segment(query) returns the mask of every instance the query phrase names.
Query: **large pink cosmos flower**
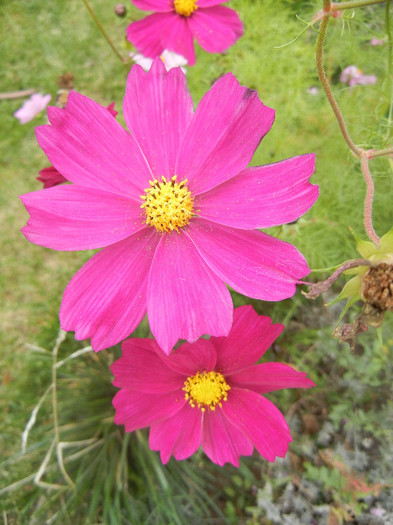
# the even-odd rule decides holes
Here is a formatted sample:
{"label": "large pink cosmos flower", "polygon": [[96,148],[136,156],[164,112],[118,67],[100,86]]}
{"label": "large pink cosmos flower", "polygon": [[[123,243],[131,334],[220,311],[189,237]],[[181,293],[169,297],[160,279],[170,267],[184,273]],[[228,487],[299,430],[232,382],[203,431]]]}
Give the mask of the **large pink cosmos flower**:
{"label": "large pink cosmos flower", "polygon": [[157,58],[148,74],[135,64],[129,74],[124,104],[124,115],[130,134],[99,104],[72,91],[65,109],[49,107],[48,114],[51,125],[37,127],[37,138],[52,164],[71,183],[23,195],[22,200],[31,216],[22,232],[31,242],[57,250],[103,249],[89,260],[72,279],[66,288],[60,311],[61,326],[65,330],[75,330],[77,340],[91,337],[93,349],[98,350],[114,345],[129,336],[147,312],[151,330],[163,350],[168,354],[179,338],[194,341],[203,334],[226,336],[231,328],[233,308],[231,297],[225,283],[248,297],[276,301],[292,296],[300,279],[310,272],[306,261],[294,246],[271,237],[256,229],[293,221],[308,210],[317,198],[319,188],[307,182],[314,169],[314,154],[298,156],[270,165],[246,168],[262,137],[270,130],[275,112],[262,104],[256,92],[240,86],[232,74],[225,75],[205,94],[195,113],[184,75],[178,67],[167,72],[161,60]]}
{"label": "large pink cosmos flower", "polygon": [[165,356],[153,339],[129,339],[122,344],[123,356],[111,366],[114,377],[113,384],[121,389],[114,397],[113,403],[116,410],[115,423],[124,425],[127,432],[151,426],[149,442],[151,449],[160,451],[163,463],[167,463],[172,454],[178,461],[191,456],[200,446],[213,462],[222,465],[229,462],[238,467],[240,455],[251,455],[254,447],[269,461],[274,461],[276,456],[284,457],[292,440],[288,426],[283,416],[274,404],[260,394],[284,388],[309,388],[316,385],[304,373],[296,371],[287,365],[273,362],[255,364],[281,332],[284,326],[280,324],[272,325],[270,317],[258,316],[251,306],[244,306],[234,310],[234,322],[228,337],[201,339],[192,344],[185,343],[169,356]]}
{"label": "large pink cosmos flower", "polygon": [[194,37],[205,51],[212,53],[221,53],[236,42],[243,35],[243,25],[235,11],[222,5],[223,0],[131,0],[139,9],[156,12],[141,20],[131,23],[127,29],[127,37],[143,56],[154,58],[162,54],[165,49],[172,51],[185,57],[191,66],[195,63]]}

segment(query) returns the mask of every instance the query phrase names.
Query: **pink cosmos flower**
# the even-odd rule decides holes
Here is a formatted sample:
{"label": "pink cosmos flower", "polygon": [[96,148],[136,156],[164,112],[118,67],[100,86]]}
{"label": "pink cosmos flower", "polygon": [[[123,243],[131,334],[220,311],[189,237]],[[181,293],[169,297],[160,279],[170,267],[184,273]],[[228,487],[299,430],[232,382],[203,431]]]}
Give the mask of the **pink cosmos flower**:
{"label": "pink cosmos flower", "polygon": [[74,330],[77,339],[91,338],[93,349],[98,350],[114,345],[129,336],[147,312],[151,330],[163,350],[168,354],[179,338],[194,341],[204,334],[219,336],[228,335],[232,323],[233,303],[225,283],[248,297],[276,301],[292,296],[300,279],[310,272],[306,261],[295,247],[257,230],[295,220],[310,208],[318,197],[318,188],[307,181],[314,171],[314,154],[301,155],[270,165],[247,168],[256,147],[274,122],[274,111],[262,104],[256,92],[240,86],[232,74],[224,75],[204,96],[195,112],[184,75],[178,67],[167,72],[161,60],[156,58],[148,74],[135,64],[129,74],[124,102],[124,115],[130,134],[100,104],[72,91],[65,109],[49,107],[48,114],[51,125],[37,127],[38,142],[56,169],[71,183],[23,195],[22,200],[31,216],[22,232],[31,242],[57,250],[77,250],[103,248],[78,271],[66,288],[60,311],[61,326],[65,330]]}
{"label": "pink cosmos flower", "polygon": [[358,67],[354,65],[350,65],[345,68],[342,72],[340,77],[340,81],[347,84],[351,87],[358,85],[362,85],[375,84],[377,81],[377,77],[374,75],[364,75],[362,71]]}
{"label": "pink cosmos flower", "polygon": [[51,94],[42,95],[41,93],[35,93],[27,100],[23,104],[15,113],[14,111],[14,116],[19,120],[20,124],[24,124],[32,120],[47,107],[48,104],[51,99]]}
{"label": "pink cosmos flower", "polygon": [[[36,178],[38,181],[43,183],[43,189],[45,189],[61,184],[68,182],[66,178],[60,173],[58,171],[54,166],[49,166],[39,171],[39,176]],[[113,117],[116,117],[118,113],[114,108],[115,106],[115,102],[110,103],[106,108]]]}
{"label": "pink cosmos flower", "polygon": [[370,45],[375,46],[385,45],[383,44],[385,43],[383,39],[379,39],[375,37],[370,40]]}
{"label": "pink cosmos flower", "polygon": [[257,315],[251,306],[243,306],[234,311],[233,327],[227,337],[201,339],[192,344],[185,343],[169,356],[165,356],[153,339],[129,339],[122,344],[123,356],[111,366],[114,377],[113,384],[121,389],[114,397],[113,404],[116,410],[115,423],[125,425],[126,432],[150,426],[149,444],[151,449],[160,451],[162,463],[167,463],[172,454],[178,460],[188,458],[202,445],[203,450],[213,462],[223,466],[226,462],[239,466],[239,456],[252,454],[254,446],[268,461],[274,461],[276,456],[284,457],[292,440],[288,426],[283,416],[274,404],[260,394],[284,388],[309,388],[316,385],[303,373],[296,371],[287,365],[273,362],[255,364],[281,332],[284,326],[280,324],[271,324],[271,318]]}
{"label": "pink cosmos flower", "polygon": [[195,64],[195,53],[193,40],[194,37],[203,49],[211,53],[221,53],[235,43],[243,35],[243,25],[235,11],[222,5],[223,0],[131,0],[139,9],[156,12],[143,19],[130,24],[127,29],[127,37],[141,54],[147,57],[154,58],[162,54],[165,49],[172,51],[186,58],[190,66]]}

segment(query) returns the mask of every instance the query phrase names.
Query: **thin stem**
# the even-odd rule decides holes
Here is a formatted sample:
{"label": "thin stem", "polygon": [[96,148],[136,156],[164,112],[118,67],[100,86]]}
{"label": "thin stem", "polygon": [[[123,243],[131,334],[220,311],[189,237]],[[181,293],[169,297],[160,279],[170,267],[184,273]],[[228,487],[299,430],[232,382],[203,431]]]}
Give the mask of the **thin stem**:
{"label": "thin stem", "polygon": [[[328,26],[330,19],[330,15],[326,15],[322,20],[320,25],[316,48],[316,64],[318,75],[332,109],[335,115],[342,134],[344,139],[351,150],[359,158],[363,150],[357,147],[351,139],[347,130],[342,114],[330,87],[324,68],[323,61],[323,48]],[[325,0],[324,1],[324,11],[330,8],[330,2]]]}
{"label": "thin stem", "polygon": [[314,299],[323,293],[327,291],[343,272],[349,269],[354,268],[360,266],[370,266],[371,262],[367,260],[363,259],[353,259],[345,262],[328,278],[324,281],[319,282],[312,284],[309,288],[309,292],[302,292],[305,297],[309,299]]}
{"label": "thin stem", "polygon": [[53,415],[55,438],[55,442],[57,455],[57,459],[59,467],[65,479],[69,484],[70,486],[75,487],[74,483],[69,476],[65,469],[63,461],[61,456],[59,452],[60,440],[58,420],[57,401],[57,367],[56,367],[58,351],[62,342],[64,341],[66,335],[66,331],[60,330],[52,352],[53,357],[52,370],[52,403]]}
{"label": "thin stem", "polygon": [[385,139],[385,143],[387,143],[390,137],[390,133],[392,124],[393,110],[393,80],[392,76],[393,70],[393,38],[391,25],[390,20],[390,8],[391,0],[387,0],[385,8],[385,18],[386,32],[388,39],[387,47],[388,47],[387,69],[388,77],[388,81],[390,85],[390,100],[388,116],[387,121],[387,134]]}
{"label": "thin stem", "polygon": [[359,7],[363,7],[371,5],[376,4],[384,3],[387,0],[353,0],[349,1],[340,3],[331,3],[331,9],[334,13],[334,11],[339,11],[347,9],[351,9]]}
{"label": "thin stem", "polygon": [[126,61],[119,52],[116,48],[109,36],[102,25],[99,21],[89,3],[88,0],[82,0],[85,6],[89,12],[98,28],[112,49],[117,56],[122,62],[123,63],[127,62]]}
{"label": "thin stem", "polygon": [[393,155],[393,147],[384,149],[378,150],[368,150],[366,153],[368,158],[371,159],[383,156],[389,155]]}
{"label": "thin stem", "polygon": [[366,232],[370,240],[374,243],[376,247],[379,247],[380,238],[376,233],[373,227],[372,220],[372,208],[374,192],[374,185],[369,168],[368,161],[369,161],[368,157],[365,152],[361,157],[361,167],[366,185],[367,189],[364,207],[364,224]]}
{"label": "thin stem", "polygon": [[28,89],[24,90],[11,92],[0,93],[0,100],[12,99],[24,97],[34,94],[38,90],[32,89]]}

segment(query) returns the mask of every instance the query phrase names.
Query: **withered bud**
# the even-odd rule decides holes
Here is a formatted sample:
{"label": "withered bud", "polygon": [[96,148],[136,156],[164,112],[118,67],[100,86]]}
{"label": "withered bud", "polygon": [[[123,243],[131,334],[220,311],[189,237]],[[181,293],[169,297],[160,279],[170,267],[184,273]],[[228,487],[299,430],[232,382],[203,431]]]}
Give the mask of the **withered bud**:
{"label": "withered bud", "polygon": [[382,263],[370,268],[363,278],[362,287],[362,293],[367,302],[376,308],[382,311],[390,310],[393,311],[393,265],[385,263]]}
{"label": "withered bud", "polygon": [[114,10],[115,14],[120,17],[124,17],[126,14],[126,9],[124,5],[125,4],[119,3],[115,5]]}

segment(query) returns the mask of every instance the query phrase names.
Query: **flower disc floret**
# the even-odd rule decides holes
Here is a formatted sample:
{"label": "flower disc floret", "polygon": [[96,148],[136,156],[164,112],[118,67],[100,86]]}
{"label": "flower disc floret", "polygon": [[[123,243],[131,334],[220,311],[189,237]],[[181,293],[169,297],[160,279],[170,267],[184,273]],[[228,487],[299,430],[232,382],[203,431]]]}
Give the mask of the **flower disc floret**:
{"label": "flower disc floret", "polygon": [[174,0],[174,8],[176,12],[180,15],[188,17],[192,15],[193,12],[197,9],[196,0]]}
{"label": "flower disc floret", "polygon": [[140,207],[145,209],[146,217],[146,223],[155,227],[158,232],[170,232],[186,226],[193,215],[193,199],[191,194],[186,185],[187,180],[176,183],[177,177],[175,174],[169,182],[163,175],[161,182],[157,180],[149,181],[150,187],[145,190],[146,195],[140,196],[144,202]]}
{"label": "flower disc floret", "polygon": [[208,408],[214,411],[216,406],[222,407],[222,401],[227,401],[228,393],[230,387],[221,373],[212,371],[208,372],[205,371],[201,373],[197,372],[195,375],[188,377],[184,384],[183,390],[186,392],[185,397],[193,408],[196,406],[204,412]]}

